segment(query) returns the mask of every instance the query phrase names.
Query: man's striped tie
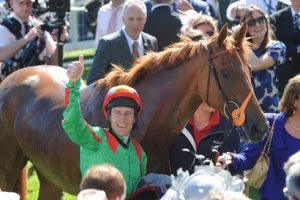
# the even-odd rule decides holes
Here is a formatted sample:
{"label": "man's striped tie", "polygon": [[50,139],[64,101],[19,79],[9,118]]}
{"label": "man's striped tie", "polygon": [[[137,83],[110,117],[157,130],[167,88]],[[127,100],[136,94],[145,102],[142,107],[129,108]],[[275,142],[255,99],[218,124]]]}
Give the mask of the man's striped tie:
{"label": "man's striped tie", "polygon": [[132,49],[133,61],[136,62],[140,57],[138,49],[138,43],[139,42],[135,41],[134,42],[132,45]]}

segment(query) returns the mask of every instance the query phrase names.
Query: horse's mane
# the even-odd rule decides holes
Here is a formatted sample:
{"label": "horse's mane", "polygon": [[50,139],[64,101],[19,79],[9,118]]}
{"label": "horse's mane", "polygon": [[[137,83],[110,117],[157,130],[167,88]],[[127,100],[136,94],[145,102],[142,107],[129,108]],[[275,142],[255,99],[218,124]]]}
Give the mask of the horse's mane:
{"label": "horse's mane", "polygon": [[[162,71],[166,70],[179,64],[189,60],[203,51],[203,49],[207,49],[208,44],[215,41],[217,39],[217,35],[212,38],[208,40],[201,40],[194,42],[187,39],[172,45],[161,52],[152,52],[142,57],[139,61],[140,62],[136,64],[128,71],[126,71],[122,68],[118,66],[114,65],[112,71],[107,74],[104,79],[97,80],[97,85],[103,88],[108,89],[114,86],[119,85],[125,85],[132,86],[145,78]],[[227,37],[223,43],[227,50],[234,50],[236,45],[233,36]],[[245,61],[244,57],[250,49],[248,44],[244,41],[239,45],[239,49],[241,56],[242,60]]]}

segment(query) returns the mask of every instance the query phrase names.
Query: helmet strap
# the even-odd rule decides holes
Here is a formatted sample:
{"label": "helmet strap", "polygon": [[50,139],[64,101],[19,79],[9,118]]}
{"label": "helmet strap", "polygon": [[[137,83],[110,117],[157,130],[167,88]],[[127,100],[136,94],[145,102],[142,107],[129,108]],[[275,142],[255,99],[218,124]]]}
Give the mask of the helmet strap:
{"label": "helmet strap", "polygon": [[112,129],[111,126],[110,118],[111,114],[111,109],[107,110],[107,115],[106,119],[108,124],[108,130],[110,131]]}
{"label": "helmet strap", "polygon": [[137,131],[136,130],[138,119],[138,112],[135,108],[134,110],[134,114],[135,120],[133,124],[132,131],[131,129],[131,134],[132,134]]}

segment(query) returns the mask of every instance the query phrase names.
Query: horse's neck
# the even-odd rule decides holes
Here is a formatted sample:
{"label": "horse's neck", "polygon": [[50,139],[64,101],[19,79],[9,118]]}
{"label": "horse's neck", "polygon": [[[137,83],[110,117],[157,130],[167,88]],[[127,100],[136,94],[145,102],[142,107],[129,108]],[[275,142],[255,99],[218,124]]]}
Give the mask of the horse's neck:
{"label": "horse's neck", "polygon": [[176,130],[180,131],[186,122],[192,115],[198,106],[201,100],[198,94],[198,85],[200,77],[196,77],[200,75],[200,65],[196,66],[192,66],[190,61],[183,66],[177,67],[173,69],[162,72],[144,81],[139,85],[137,87],[142,98],[144,107],[140,125],[142,130],[150,126],[161,127],[168,129]]}

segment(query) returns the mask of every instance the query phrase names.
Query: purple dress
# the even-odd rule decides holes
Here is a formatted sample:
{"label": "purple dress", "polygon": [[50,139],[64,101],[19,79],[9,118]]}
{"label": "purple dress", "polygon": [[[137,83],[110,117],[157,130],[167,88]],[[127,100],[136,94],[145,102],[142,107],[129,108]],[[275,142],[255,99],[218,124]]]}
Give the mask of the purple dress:
{"label": "purple dress", "polygon": [[[285,185],[285,173],[283,169],[283,166],[290,156],[300,150],[300,139],[295,138],[288,134],[284,126],[286,119],[286,114],[281,112],[278,116],[274,128],[274,132],[269,153],[270,162],[269,169],[266,179],[261,188],[260,187],[261,200],[286,200],[283,193],[283,189]],[[236,155],[234,158],[233,166],[230,166],[231,170],[235,172],[242,172],[251,169],[254,165],[262,150],[266,141],[266,136],[263,141],[257,143],[249,144],[247,146],[241,153]],[[274,123],[273,122],[273,118],[274,114],[268,113],[266,116],[270,124]]]}

